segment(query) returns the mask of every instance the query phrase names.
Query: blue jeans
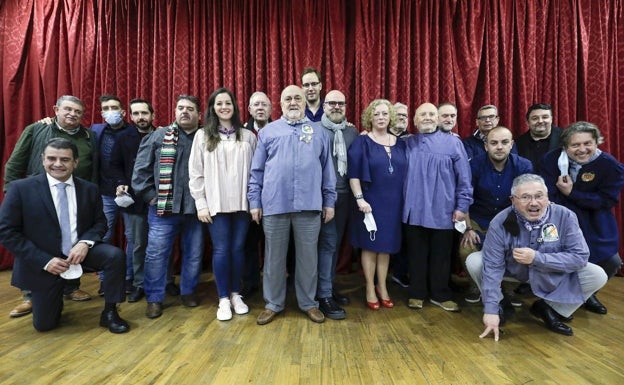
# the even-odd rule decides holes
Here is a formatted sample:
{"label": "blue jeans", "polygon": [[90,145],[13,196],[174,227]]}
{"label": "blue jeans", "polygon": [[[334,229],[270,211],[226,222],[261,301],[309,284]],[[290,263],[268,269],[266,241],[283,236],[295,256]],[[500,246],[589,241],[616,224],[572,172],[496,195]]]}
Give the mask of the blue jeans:
{"label": "blue jeans", "polygon": [[250,221],[249,213],[242,211],[231,213],[220,213],[211,218],[213,223],[207,225],[211,238],[213,246],[213,271],[217,287],[219,298],[228,298],[231,292],[240,292],[240,287],[241,277],[245,259],[244,249],[246,236]]}
{"label": "blue jeans", "polygon": [[181,233],[181,244],[182,260],[180,284],[181,295],[188,295],[194,293],[199,280],[204,249],[204,236],[202,224],[194,214],[172,214],[160,216],[156,214],[156,206],[150,206],[148,214],[148,242],[145,261],[143,286],[148,302],[163,302],[165,295],[165,291],[168,261],[173,248],[173,243],[177,235]]}

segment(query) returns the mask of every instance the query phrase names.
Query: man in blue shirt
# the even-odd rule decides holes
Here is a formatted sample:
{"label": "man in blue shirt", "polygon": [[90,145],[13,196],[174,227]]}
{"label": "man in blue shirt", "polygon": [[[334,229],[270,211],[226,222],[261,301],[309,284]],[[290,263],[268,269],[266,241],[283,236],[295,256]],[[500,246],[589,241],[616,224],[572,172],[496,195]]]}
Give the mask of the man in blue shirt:
{"label": "man in blue shirt", "polygon": [[318,261],[317,244],[321,221],[327,223],[333,219],[336,196],[336,180],[328,136],[321,124],[310,122],[305,115],[305,101],[304,90],[292,84],[282,91],[281,98],[282,117],[270,123],[258,133],[258,143],[251,165],[248,195],[251,217],[257,224],[262,219],[265,236],[265,254],[263,284],[263,294],[267,303],[265,309],[257,318],[257,323],[261,326],[272,321],[276,315],[284,309],[286,294],[286,257],[291,225],[293,229],[296,251],[295,286],[299,308],[314,322],[324,322],[324,315],[318,308],[318,302],[314,299],[317,287],[317,265]]}
{"label": "man in blue shirt", "polygon": [[[485,153],[484,144],[489,131],[498,126],[499,118],[497,106],[489,104],[491,105],[485,105],[478,109],[476,122],[477,130],[471,135],[463,139],[463,141],[469,161],[470,161],[477,156]],[[511,150],[512,153],[517,153],[517,150],[514,144]]]}
{"label": "man in blue shirt", "polygon": [[310,121],[315,122],[320,122],[323,114],[323,101],[321,98],[320,93],[322,89],[322,81],[320,72],[313,68],[307,67],[309,68],[305,68],[301,76],[302,87],[305,94],[306,103],[305,114]]}
{"label": "man in blue shirt", "polygon": [[[470,163],[472,175],[473,197],[474,201],[469,210],[469,216],[467,222],[468,226],[462,238],[459,252],[461,260],[465,261],[469,254],[478,250],[492,219],[501,211],[510,205],[509,194],[514,178],[520,175],[534,172],[530,161],[515,154],[510,153],[514,142],[511,131],[505,127],[500,126],[488,131],[484,147],[486,152],[475,157]],[[480,299],[480,293],[476,290],[471,290],[466,298],[466,302],[477,303]]]}

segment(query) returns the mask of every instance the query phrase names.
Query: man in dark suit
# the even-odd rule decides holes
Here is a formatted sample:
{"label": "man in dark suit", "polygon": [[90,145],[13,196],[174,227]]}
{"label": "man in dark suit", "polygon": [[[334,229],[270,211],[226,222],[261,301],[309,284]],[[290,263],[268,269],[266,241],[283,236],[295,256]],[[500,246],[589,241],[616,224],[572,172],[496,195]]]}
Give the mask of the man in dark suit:
{"label": "man in dark suit", "polygon": [[42,162],[46,173],[13,182],[0,208],[0,243],[15,256],[11,285],[32,291],[33,325],[37,331],[48,331],[58,326],[63,308],[63,295],[64,279],[59,276],[68,270],[71,264],[81,264],[92,269],[105,271],[105,307],[100,319],[100,326],[107,327],[112,333],[122,333],[130,330],[127,322],[120,318],[116,309],[116,303],[124,301],[125,256],[122,249],[100,242],[107,229],[101,197],[96,184],[71,176],[78,164],[78,147],[69,140],[62,138],[53,138],[47,142],[42,155]]}

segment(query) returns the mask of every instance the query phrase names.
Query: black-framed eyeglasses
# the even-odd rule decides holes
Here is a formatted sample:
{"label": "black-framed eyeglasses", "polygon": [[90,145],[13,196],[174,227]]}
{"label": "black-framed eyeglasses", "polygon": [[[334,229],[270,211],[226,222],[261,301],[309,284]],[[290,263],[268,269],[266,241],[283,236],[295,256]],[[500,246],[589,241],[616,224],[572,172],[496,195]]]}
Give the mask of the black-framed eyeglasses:
{"label": "black-framed eyeglasses", "polygon": [[497,118],[499,116],[495,115],[488,115],[486,116],[480,116],[476,118],[481,121],[493,120]]}
{"label": "black-framed eyeglasses", "polygon": [[325,101],[324,103],[330,106],[331,107],[344,107],[346,104],[346,102],[338,101]]}
{"label": "black-framed eyeglasses", "polygon": [[304,83],[302,84],[303,88],[307,88],[314,87],[318,86],[320,83],[321,82],[310,82],[308,83]]}

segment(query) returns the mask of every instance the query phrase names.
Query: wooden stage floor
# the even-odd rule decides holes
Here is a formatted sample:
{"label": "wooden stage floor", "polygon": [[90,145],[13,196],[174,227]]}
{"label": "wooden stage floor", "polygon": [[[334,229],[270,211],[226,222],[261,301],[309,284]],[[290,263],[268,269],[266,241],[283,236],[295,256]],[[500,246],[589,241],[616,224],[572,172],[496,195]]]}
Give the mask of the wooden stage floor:
{"label": "wooden stage floor", "polygon": [[1,271],[0,279],[0,384],[11,384],[382,384],[624,384],[624,278],[614,277],[598,295],[610,312],[602,317],[579,308],[571,324],[575,336],[567,337],[551,333],[527,311],[534,298],[524,297],[524,304],[505,328],[500,341],[477,338],[482,331],[481,305],[469,305],[457,293],[462,313],[449,313],[428,303],[420,311],[407,308],[405,290],[393,284],[388,285],[397,307],[373,312],[364,306],[363,277],[357,273],[338,277],[339,288],[351,297],[353,304],[346,306],[347,319],[340,321],[326,320],[325,324],[313,324],[297,309],[294,293],[289,291],[286,311],[267,326],[257,326],[255,320],[264,304],[259,293],[249,299],[250,313],[225,322],[216,321],[216,289],[210,273],[204,273],[198,290],[201,300],[200,307],[184,308],[178,298],[167,297],[163,316],[153,321],[144,317],[146,302],[120,304],[120,313],[131,325],[131,332],[117,336],[98,326],[99,314],[103,306],[103,298],[97,297],[98,279],[93,273],[83,277],[83,289],[95,296],[93,300],[81,303],[66,301],[61,327],[51,332],[39,333],[33,330],[31,315],[11,320],[7,315],[20,299],[19,291],[10,286],[10,271]]}

